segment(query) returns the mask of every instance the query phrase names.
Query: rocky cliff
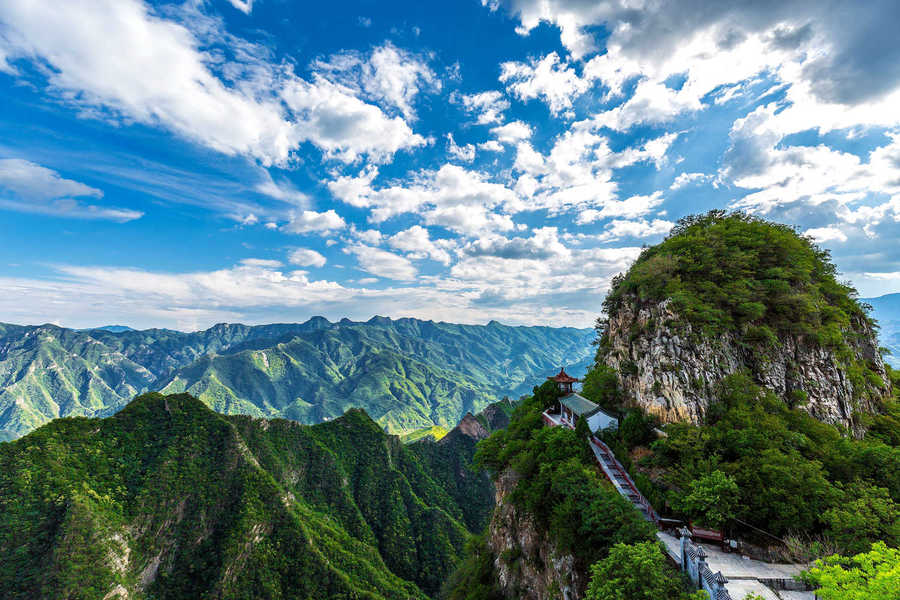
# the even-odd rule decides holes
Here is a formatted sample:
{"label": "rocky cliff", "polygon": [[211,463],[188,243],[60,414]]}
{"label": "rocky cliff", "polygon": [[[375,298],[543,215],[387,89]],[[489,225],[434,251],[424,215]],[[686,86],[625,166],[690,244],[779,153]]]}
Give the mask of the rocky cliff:
{"label": "rocky cliff", "polygon": [[870,376],[855,381],[850,368],[836,350],[806,340],[801,336],[783,336],[773,348],[750,343],[740,335],[730,331],[716,337],[701,336],[691,324],[678,315],[671,300],[644,304],[633,296],[608,322],[607,342],[601,353],[602,360],[618,371],[627,402],[657,416],[664,422],[683,421],[702,422],[716,391],[716,384],[727,375],[743,370],[748,370],[760,384],[772,390],[790,404],[799,406],[821,421],[854,429],[858,426],[854,414],[877,412],[878,398],[889,395],[888,379],[878,348],[877,337],[871,326],[862,320],[854,323],[855,334],[850,345],[852,363],[865,363],[877,379]]}
{"label": "rocky cliff", "polygon": [[841,281],[827,251],[789,227],[740,213],[715,212],[682,219],[662,243],[645,249],[626,274],[616,277],[603,306],[607,314],[597,358],[617,370],[627,404],[641,407],[667,422],[683,420],[703,422],[722,377],[744,370],[792,406],[801,407],[821,421],[861,432],[864,414],[878,412],[891,392],[873,321],[853,288]]}
{"label": "rocky cliff", "polygon": [[494,558],[494,567],[499,589],[506,598],[521,600],[576,600],[581,597],[587,584],[587,576],[576,569],[574,556],[558,552],[554,545],[536,526],[532,516],[516,508],[506,497],[515,489],[517,478],[513,472],[507,471],[496,480],[496,506],[489,526],[487,543]]}

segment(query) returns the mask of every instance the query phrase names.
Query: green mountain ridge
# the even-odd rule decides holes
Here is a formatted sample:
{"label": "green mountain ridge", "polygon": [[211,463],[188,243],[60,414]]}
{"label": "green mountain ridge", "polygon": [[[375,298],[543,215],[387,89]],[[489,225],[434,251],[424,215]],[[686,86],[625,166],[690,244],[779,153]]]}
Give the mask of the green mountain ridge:
{"label": "green mountain ridge", "polygon": [[335,324],[317,316],[304,323],[261,325],[220,324],[200,332],[187,333],[158,329],[140,331],[74,330],[51,325],[27,326],[0,324],[0,440],[15,438],[59,416],[107,416],[122,408],[133,396],[146,390],[189,391],[219,411],[269,417],[285,417],[313,423],[335,418],[352,406],[362,407],[390,431],[401,432],[432,426],[452,427],[468,411],[474,412],[505,395],[521,395],[562,363],[582,374],[590,361],[590,329],[508,326],[493,322],[484,326],[377,317],[363,323],[345,319]]}
{"label": "green mountain ridge", "polygon": [[490,507],[474,499],[493,501],[490,484],[483,473],[454,481],[443,476],[462,465],[467,473],[475,445],[402,444],[357,408],[328,423],[306,426],[288,420],[219,415],[191,396],[151,393],[139,397],[111,418],[60,418],[17,440],[0,446],[0,586],[6,598],[134,599],[217,598],[422,598],[435,594],[458,558],[471,529],[483,527]]}

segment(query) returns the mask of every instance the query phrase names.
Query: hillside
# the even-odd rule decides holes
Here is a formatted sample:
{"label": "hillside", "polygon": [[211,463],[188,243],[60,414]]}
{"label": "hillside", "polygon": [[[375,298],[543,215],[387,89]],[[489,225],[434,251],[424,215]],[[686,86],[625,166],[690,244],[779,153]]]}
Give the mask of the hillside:
{"label": "hillside", "polygon": [[220,324],[202,332],[187,333],[158,329],[140,331],[74,330],[52,326],[0,325],[0,440],[17,437],[59,416],[106,416],[122,408],[133,396],[146,390],[189,391],[220,412],[291,418],[312,424],[335,418],[352,406],[361,407],[391,431],[402,432],[433,426],[452,427],[468,411],[474,412],[505,395],[519,396],[561,364],[571,365],[571,371],[584,373],[589,361],[591,331],[570,328],[510,327],[494,322],[482,327],[406,319],[394,320],[378,317],[363,323],[343,320],[334,324],[319,316],[301,324],[246,325]]}
{"label": "hillside", "polygon": [[[485,509],[460,500],[456,482],[436,477],[430,465],[436,457],[383,432],[363,411],[353,410],[329,423],[306,427],[291,421],[219,415],[188,395],[146,394],[107,419],[59,419],[20,439],[0,446],[0,586],[6,598],[136,599],[289,597],[294,598],[420,598],[435,594],[459,555],[469,533],[464,523],[480,523]],[[471,493],[490,496],[489,481],[474,478],[463,486]]]}
{"label": "hillside", "polygon": [[879,412],[890,390],[873,323],[851,288],[839,282],[829,254],[790,228],[748,216],[715,212],[681,220],[664,241],[644,250],[627,273],[616,278],[604,303],[607,319],[599,324],[602,334],[596,360],[616,370],[627,403],[659,417],[664,422],[688,420],[697,423],[704,421],[719,382],[728,375],[745,371],[792,406],[800,406],[817,419],[859,432],[864,416]]}

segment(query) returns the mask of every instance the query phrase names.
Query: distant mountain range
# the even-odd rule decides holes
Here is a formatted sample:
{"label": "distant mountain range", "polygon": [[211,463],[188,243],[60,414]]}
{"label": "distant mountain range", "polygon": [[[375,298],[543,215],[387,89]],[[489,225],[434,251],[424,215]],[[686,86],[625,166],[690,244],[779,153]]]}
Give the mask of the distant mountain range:
{"label": "distant mountain range", "polygon": [[341,321],[334,323],[316,316],[304,323],[261,325],[220,324],[203,331],[188,333],[162,329],[135,331],[119,325],[82,331],[49,325],[31,326],[0,324],[0,439],[13,439],[59,416],[110,416],[142,391],[189,392],[219,412],[264,417],[284,417],[311,424],[336,418],[352,407],[362,408],[390,432],[401,433],[434,426],[452,428],[467,411],[473,413],[505,395],[521,396],[563,364],[574,374],[584,374],[593,354],[591,329],[507,326],[494,322],[482,326],[378,317],[365,322]]}
{"label": "distant mountain range", "polygon": [[900,369],[900,293],[893,293],[874,298],[861,299],[864,302],[870,304],[873,308],[872,316],[876,318],[881,326],[880,341],[882,346],[889,349],[892,353],[884,358],[894,369]]}

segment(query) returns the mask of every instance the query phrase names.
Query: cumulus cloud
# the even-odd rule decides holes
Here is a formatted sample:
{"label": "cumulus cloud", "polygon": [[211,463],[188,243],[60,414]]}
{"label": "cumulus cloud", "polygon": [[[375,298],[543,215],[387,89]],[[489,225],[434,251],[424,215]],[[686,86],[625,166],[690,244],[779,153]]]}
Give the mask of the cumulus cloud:
{"label": "cumulus cloud", "polygon": [[867,230],[888,217],[898,218],[900,203],[900,135],[888,135],[889,142],[874,149],[865,161],[855,154],[833,149],[823,144],[812,146],[783,144],[784,135],[779,126],[779,116],[775,104],[760,107],[734,123],[731,133],[731,144],[725,155],[720,175],[739,187],[753,191],[734,202],[733,207],[763,214],[799,207],[816,208],[821,213],[825,212],[845,223],[858,225]]}
{"label": "cumulus cloud", "polygon": [[553,114],[557,115],[571,109],[573,101],[590,87],[590,81],[579,76],[571,66],[560,59],[557,53],[553,52],[539,60],[535,59],[529,62],[508,62],[501,64],[500,81],[506,84],[509,92],[521,100],[540,99],[546,103]]}
{"label": "cumulus cloud", "polygon": [[[594,125],[587,121],[576,124],[557,138],[547,154],[538,153],[528,142],[519,142],[513,170],[517,177],[515,188],[520,195],[528,198],[529,210],[548,209],[555,213],[574,209],[595,211],[587,221],[606,216],[615,216],[618,188],[614,175],[615,170],[639,163],[653,163],[658,169],[677,134],[667,134],[647,141],[641,145],[628,148],[618,152],[612,150],[607,137],[599,133]],[[633,200],[634,205],[640,200]]]}
{"label": "cumulus cloud", "polygon": [[427,225],[437,225],[463,235],[474,236],[486,231],[507,231],[513,229],[514,223],[508,214],[496,212],[501,209],[508,212],[519,206],[519,199],[513,191],[503,185],[489,181],[484,174],[455,165],[447,164],[436,170],[424,170],[417,173],[410,182],[378,187],[372,184],[379,173],[373,168],[367,168],[356,176],[342,176],[329,183],[329,189],[335,197],[348,204],[371,209],[370,221],[379,223],[398,215],[415,212],[423,217]]}
{"label": "cumulus cloud", "polygon": [[[789,0],[778,2],[706,2],[687,0],[669,2],[613,0],[598,2],[583,0],[511,0],[510,9],[520,20],[519,32],[524,36],[544,21],[560,28],[561,41],[576,59],[600,50],[589,28],[602,25],[611,33],[605,41],[606,53],[590,59],[583,69],[588,79],[597,78],[615,95],[629,78],[644,78],[634,103],[605,118],[621,128],[638,117],[639,108],[647,108],[654,119],[662,119],[681,110],[695,110],[698,99],[722,86],[741,82],[766,71],[791,85],[787,95],[804,121],[834,128],[849,119],[865,123],[896,124],[899,117],[888,102],[896,106],[900,75],[900,47],[893,43],[900,5],[890,0],[876,0],[863,6],[850,0],[824,3],[813,0]],[[668,91],[659,87],[669,76],[685,74],[686,80],[680,91]],[[850,108],[861,108],[851,117],[840,114]],[[577,90],[579,84],[570,82],[566,88]]]}
{"label": "cumulus cloud", "polygon": [[490,130],[491,134],[501,143],[510,144],[514,144],[520,141],[531,138],[533,132],[531,126],[521,121],[514,121],[503,125],[495,127]]}
{"label": "cumulus cloud", "polygon": [[337,214],[332,208],[330,210],[322,212],[318,212],[310,210],[297,211],[292,214],[288,222],[280,227],[281,230],[290,233],[305,234],[326,232],[346,228],[345,220]]}
{"label": "cumulus cloud", "polygon": [[617,220],[612,221],[606,228],[604,232],[596,238],[601,241],[608,241],[617,240],[623,238],[647,238],[662,235],[668,233],[674,225],[674,223],[660,219],[653,219],[652,221],[642,220],[633,221],[629,220]]}
{"label": "cumulus cloud", "polygon": [[447,248],[454,247],[455,242],[448,240],[432,240],[427,229],[418,225],[408,228],[391,236],[387,239],[388,246],[406,253],[411,258],[418,259],[429,258],[448,266],[452,260]]}
{"label": "cumulus cloud", "polygon": [[22,212],[28,212],[63,217],[86,219],[97,219],[124,222],[140,218],[144,213],[130,209],[101,206],[85,202],[89,198],[100,200],[103,196],[102,191],[79,182],[61,177],[56,171],[23,159],[6,158],[0,160],[0,208]]}
{"label": "cumulus cloud", "polygon": [[448,145],[448,151],[450,155],[464,162],[471,162],[474,160],[476,151],[474,145],[470,143],[461,146],[456,143],[452,134],[448,133],[447,135]]}
{"label": "cumulus cloud", "polygon": [[325,257],[315,250],[303,248],[298,248],[291,251],[288,258],[289,262],[292,264],[304,267],[323,267],[327,262]]}
{"label": "cumulus cloud", "polygon": [[422,91],[438,91],[441,87],[440,81],[425,60],[388,42],[381,46],[374,48],[369,56],[365,56],[358,52],[346,51],[314,63],[315,69],[330,80],[383,105],[396,109],[408,120],[415,120],[416,116],[413,106],[416,96]]}
{"label": "cumulus cloud", "polygon": [[822,244],[833,241],[846,242],[848,238],[841,230],[835,227],[824,227],[820,228],[810,228],[803,232],[806,236],[813,238],[817,243]]}
{"label": "cumulus cloud", "polygon": [[350,245],[344,251],[356,256],[359,268],[375,276],[402,281],[411,281],[415,279],[418,271],[408,258],[377,248],[360,245]]}
{"label": "cumulus cloud", "polygon": [[509,102],[500,91],[493,90],[471,94],[458,94],[452,97],[459,101],[466,111],[475,116],[477,124],[490,124],[502,122],[504,111],[508,110],[510,106]]}
{"label": "cumulus cloud", "polygon": [[[39,69],[59,99],[92,114],[163,127],[185,138],[228,155],[250,156],[265,165],[286,164],[302,142],[311,142],[331,157],[350,162],[365,154],[383,160],[403,149],[424,145],[425,139],[414,133],[401,117],[389,117],[378,107],[363,101],[348,89],[317,75],[310,82],[295,75],[289,66],[271,61],[268,50],[227,34],[221,23],[199,13],[197,7],[189,5],[171,13],[183,19],[165,18],[139,0],[95,0],[89,3],[61,3],[42,0],[33,2],[7,2],[0,5],[0,20],[5,25],[0,50],[7,60],[22,60],[53,67]],[[393,79],[385,82],[387,94],[396,93],[403,99],[404,90],[395,91]],[[231,63],[219,61],[223,47],[236,57]]]}

